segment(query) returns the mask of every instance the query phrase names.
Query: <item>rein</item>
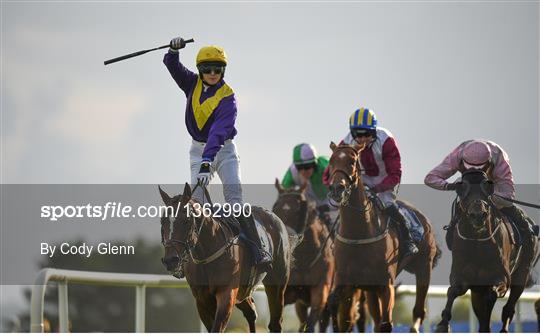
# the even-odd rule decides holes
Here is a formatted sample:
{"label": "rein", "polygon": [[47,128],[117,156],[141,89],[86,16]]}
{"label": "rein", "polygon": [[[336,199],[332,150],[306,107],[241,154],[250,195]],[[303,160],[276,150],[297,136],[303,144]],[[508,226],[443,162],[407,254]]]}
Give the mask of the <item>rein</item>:
{"label": "rein", "polygon": [[488,237],[482,238],[469,238],[462,235],[459,229],[459,224],[460,223],[456,224],[456,230],[458,234],[458,235],[462,240],[473,241],[479,241],[479,242],[491,240],[497,232],[501,225],[500,223],[498,224],[497,225],[497,226]]}
{"label": "rein", "polygon": [[492,194],[495,196],[502,199],[513,203],[518,204],[529,207],[537,209],[540,209],[540,205],[530,203],[521,201],[506,197],[495,194]]}

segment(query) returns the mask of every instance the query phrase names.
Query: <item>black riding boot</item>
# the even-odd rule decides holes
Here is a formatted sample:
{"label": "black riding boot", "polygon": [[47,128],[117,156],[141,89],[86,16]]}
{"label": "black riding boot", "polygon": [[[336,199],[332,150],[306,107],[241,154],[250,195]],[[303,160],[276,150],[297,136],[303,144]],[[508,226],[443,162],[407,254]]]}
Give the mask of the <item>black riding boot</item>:
{"label": "black riding boot", "polygon": [[246,217],[241,215],[237,218],[239,222],[242,230],[247,238],[247,242],[252,250],[253,259],[254,265],[263,269],[270,269],[272,261],[272,256],[262,248],[261,242],[260,238],[256,229],[255,222],[252,215]]}
{"label": "black riding boot", "polygon": [[517,225],[520,230],[530,234],[533,237],[538,237],[538,226],[534,224],[534,221],[527,216],[521,209],[514,205],[513,205],[500,209],[500,211],[513,221]]}
{"label": "black riding boot", "polygon": [[401,213],[396,205],[392,205],[385,208],[385,213],[389,215],[392,220],[396,222],[396,226],[397,226],[403,242],[404,244],[402,248],[405,252],[403,257],[405,257],[417,254],[419,251],[417,247],[413,241],[409,230],[406,225],[405,217]]}

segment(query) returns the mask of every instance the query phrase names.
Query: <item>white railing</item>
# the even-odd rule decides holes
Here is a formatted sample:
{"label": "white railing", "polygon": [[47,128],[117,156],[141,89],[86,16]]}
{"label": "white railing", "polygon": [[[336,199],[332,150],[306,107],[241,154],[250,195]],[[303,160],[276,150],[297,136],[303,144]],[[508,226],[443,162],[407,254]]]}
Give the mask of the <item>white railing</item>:
{"label": "white railing", "polygon": [[[156,275],[121,273],[97,272],[66,270],[44,268],[39,273],[34,283],[31,296],[30,327],[30,332],[43,332],[44,328],[43,322],[44,300],[45,290],[48,282],[53,281],[58,283],[59,313],[59,332],[69,332],[68,297],[68,291],[67,287],[69,283],[117,286],[131,286],[136,288],[135,309],[135,331],[140,333],[145,331],[145,306],[146,288],[188,288],[186,280],[180,280],[168,275]],[[522,326],[520,308],[520,302],[533,302],[540,297],[540,292],[525,291],[521,297],[517,307],[515,318],[516,332],[522,332]],[[433,286],[429,288],[428,295],[432,297],[445,298],[448,286]],[[397,292],[404,295],[416,295],[416,287],[412,285],[400,285]],[[476,319],[470,306],[469,308],[469,328],[476,329]],[[429,332],[431,325],[427,317],[424,323],[424,332]],[[465,295],[470,297],[469,292]]]}

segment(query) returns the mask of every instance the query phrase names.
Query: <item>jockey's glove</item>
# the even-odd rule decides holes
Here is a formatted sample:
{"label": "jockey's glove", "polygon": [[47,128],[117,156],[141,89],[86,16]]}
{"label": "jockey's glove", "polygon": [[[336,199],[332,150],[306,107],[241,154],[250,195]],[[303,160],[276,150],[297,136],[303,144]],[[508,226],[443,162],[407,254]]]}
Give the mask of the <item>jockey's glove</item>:
{"label": "jockey's glove", "polygon": [[170,51],[176,53],[179,51],[177,50],[184,48],[186,44],[184,39],[180,37],[176,37],[171,40],[169,46],[170,44]]}
{"label": "jockey's glove", "polygon": [[206,187],[209,184],[210,180],[210,162],[206,161],[202,161],[200,169],[197,178],[199,184]]}

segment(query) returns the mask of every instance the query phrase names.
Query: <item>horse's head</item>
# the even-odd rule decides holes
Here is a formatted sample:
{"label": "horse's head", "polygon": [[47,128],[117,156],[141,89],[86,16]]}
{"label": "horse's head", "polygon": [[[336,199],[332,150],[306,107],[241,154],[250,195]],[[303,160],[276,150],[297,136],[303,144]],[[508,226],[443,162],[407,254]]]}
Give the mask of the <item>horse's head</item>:
{"label": "horse's head", "polygon": [[197,235],[195,218],[193,215],[193,209],[191,208],[191,216],[188,216],[188,208],[192,203],[191,197],[192,193],[191,188],[186,182],[183,194],[171,197],[159,187],[159,191],[166,208],[165,212],[162,212],[161,223],[161,237],[162,243],[165,249],[165,253],[162,262],[168,271],[175,273],[179,272],[181,263],[186,261],[189,251],[197,241]]}
{"label": "horse's head", "polygon": [[349,198],[352,188],[355,187],[360,180],[360,176],[361,170],[359,161],[361,152],[366,146],[341,144],[339,146],[332,142],[331,141],[330,147],[333,152],[329,162],[329,197],[333,200],[341,204],[346,204]]}
{"label": "horse's head", "polygon": [[278,198],[273,206],[272,210],[285,224],[293,229],[299,234],[304,232],[307,223],[308,213],[308,201],[305,195],[305,190],[307,186],[306,182],[300,187],[285,189],[280,184],[278,179],[276,179],[275,186],[278,191]]}
{"label": "horse's head", "polygon": [[462,173],[462,181],[456,184],[456,191],[460,199],[460,203],[459,206],[463,216],[464,214],[465,221],[469,222],[473,229],[477,232],[483,232],[487,229],[486,224],[490,215],[492,206],[490,197],[494,191],[494,183],[488,179],[487,175],[483,170],[474,170],[468,170]]}

